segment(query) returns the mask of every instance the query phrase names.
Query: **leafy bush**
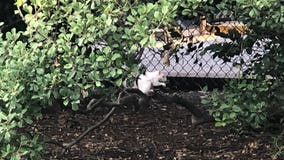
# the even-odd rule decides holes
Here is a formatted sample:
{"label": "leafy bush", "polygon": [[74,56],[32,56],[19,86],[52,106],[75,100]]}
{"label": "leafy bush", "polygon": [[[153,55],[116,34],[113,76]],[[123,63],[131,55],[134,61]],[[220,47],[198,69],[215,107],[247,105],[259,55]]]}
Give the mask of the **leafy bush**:
{"label": "leafy bush", "polygon": [[203,103],[211,103],[212,107],[209,113],[214,116],[216,121],[216,126],[234,125],[238,125],[243,127],[258,128],[265,122],[267,114],[264,109],[268,105],[265,100],[261,98],[263,96],[259,96],[265,91],[268,91],[269,88],[259,84],[254,81],[250,82],[246,80],[231,80],[222,92],[215,90],[212,93],[211,97],[207,100],[203,100]]}
{"label": "leafy bush", "polygon": [[[24,20],[27,25],[26,30],[18,32],[14,29],[6,33],[5,39],[0,39],[0,88],[0,122],[0,143],[1,156],[5,159],[40,159],[41,146],[37,136],[31,136],[27,133],[19,137],[18,130],[33,122],[34,118],[40,118],[40,110],[53,104],[57,101],[62,101],[65,106],[70,106],[73,110],[77,110],[81,101],[88,96],[88,89],[95,88],[109,98],[113,97],[114,92],[122,83],[126,79],[132,78],[131,73],[137,72],[138,58],[144,47],[155,44],[154,31],[160,27],[166,25],[174,17],[175,3],[162,0],[155,3],[123,0],[119,1],[88,0],[84,1],[76,0],[72,1],[66,0],[33,0],[29,2],[19,0],[15,3],[20,8],[16,11]],[[25,133],[25,129],[20,132]]]}
{"label": "leafy bush", "polygon": [[[228,35],[222,35],[223,37],[231,39],[231,41],[224,44],[216,44],[209,47],[205,50],[210,50],[215,53],[213,56],[221,58],[225,61],[232,61],[232,57],[242,55],[243,53],[247,53],[253,56],[253,63],[249,64],[245,64],[245,62],[242,58],[236,65],[248,68],[243,74],[242,78],[237,80],[231,81],[224,89],[223,93],[217,94],[215,91],[210,99],[204,103],[212,102],[214,108],[210,111],[217,121],[217,125],[224,126],[229,124],[233,124],[258,128],[264,125],[267,119],[271,118],[271,109],[275,113],[281,113],[284,109],[284,92],[283,88],[284,74],[283,26],[282,25],[284,21],[283,15],[284,8],[282,2],[274,0],[270,1],[266,0],[261,2],[244,0],[236,0],[235,2],[234,15],[239,18],[237,20],[244,22],[249,28],[245,37],[236,32],[230,31]],[[283,122],[283,115],[278,121],[278,123]],[[261,49],[262,54],[258,53],[257,49]]]}
{"label": "leafy bush", "polygon": [[[141,1],[135,1],[123,0],[119,1],[89,0],[33,0],[29,1],[17,0],[16,4],[18,8],[17,12],[24,20],[27,25],[26,30],[18,32],[14,29],[4,35],[5,39],[0,39],[0,142],[0,154],[3,159],[40,159],[40,154],[42,150],[41,141],[38,137],[25,132],[24,127],[32,123],[34,119],[42,117],[40,112],[42,108],[52,105],[57,101],[62,101],[64,105],[77,110],[81,101],[88,97],[88,89],[93,88],[103,93],[107,99],[111,99],[116,90],[124,80],[132,78],[131,74],[137,71],[138,59],[144,47],[155,44],[154,33],[156,29],[165,26],[175,18],[177,8],[180,4],[184,9],[188,8],[194,10],[200,9],[202,14],[212,10],[205,5],[215,5],[215,1],[194,1],[188,0],[181,3],[173,0]],[[219,9],[212,11],[214,13],[226,8],[232,11],[236,11],[234,17],[240,18],[252,31],[248,37],[253,41],[269,39],[267,43],[269,54],[258,57],[254,65],[248,73],[255,76],[255,82],[250,82],[239,80],[230,84],[224,91],[226,100],[216,95],[212,97],[212,101],[215,106],[211,112],[221,125],[234,123],[236,118],[238,123],[248,123],[252,126],[258,127],[266,117],[262,111],[271,103],[283,108],[283,40],[283,31],[281,27],[283,20],[283,7],[275,0],[270,1],[252,2],[248,0],[238,0],[232,1],[226,0],[216,5]],[[266,75],[270,75],[271,79],[265,79]],[[243,50],[250,48],[248,44]],[[184,14],[190,13],[185,9]],[[24,133],[19,137],[18,132]]]}

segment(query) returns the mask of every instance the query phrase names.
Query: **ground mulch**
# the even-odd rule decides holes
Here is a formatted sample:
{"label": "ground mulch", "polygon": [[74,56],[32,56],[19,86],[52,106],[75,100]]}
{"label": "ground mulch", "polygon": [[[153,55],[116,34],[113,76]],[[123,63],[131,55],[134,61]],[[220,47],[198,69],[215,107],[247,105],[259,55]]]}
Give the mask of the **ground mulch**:
{"label": "ground mulch", "polygon": [[[191,123],[191,114],[187,109],[180,106],[155,104],[148,108],[143,108],[136,112],[128,108],[124,108],[118,109],[112,117],[104,124],[90,133],[62,155],[62,148],[54,144],[49,143],[45,146],[46,150],[43,156],[44,159],[66,159],[70,160],[101,159],[134,159],[140,160],[144,159],[189,160],[210,160],[243,159],[268,160],[273,159],[273,153],[272,137],[265,134],[258,133],[248,134],[240,134],[235,131],[228,128],[215,127],[214,123],[208,123],[193,127]],[[69,143],[77,137],[89,127],[101,120],[109,109],[103,109],[88,114],[76,113],[69,110],[62,110],[46,113],[42,119],[32,127],[34,131],[40,134],[62,143]],[[200,109],[207,109],[201,105]]]}

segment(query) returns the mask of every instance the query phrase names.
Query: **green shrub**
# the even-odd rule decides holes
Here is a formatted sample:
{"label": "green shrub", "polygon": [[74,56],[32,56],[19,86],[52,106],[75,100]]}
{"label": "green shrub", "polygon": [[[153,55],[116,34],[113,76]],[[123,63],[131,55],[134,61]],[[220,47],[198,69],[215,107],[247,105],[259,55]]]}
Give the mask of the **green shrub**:
{"label": "green shrub", "polygon": [[[212,97],[204,101],[206,103],[212,103],[213,107],[210,112],[216,119],[217,125],[222,126],[236,124],[234,125],[249,126],[253,128],[258,128],[265,125],[266,120],[272,118],[268,111],[273,110],[280,113],[284,111],[284,52],[283,41],[284,34],[283,29],[284,15],[284,8],[280,1],[275,0],[271,1],[266,0],[261,2],[257,1],[237,0],[235,2],[234,14],[238,20],[243,22],[247,25],[249,29],[246,36],[242,36],[238,32],[230,31],[228,35],[221,35],[232,40],[231,42],[227,42],[224,44],[215,44],[209,47],[205,50],[210,50],[216,54],[212,56],[221,58],[225,61],[231,61],[232,57],[241,55],[245,52],[249,54],[254,58],[253,63],[249,65],[244,63],[246,61],[242,59],[237,63],[235,65],[248,68],[240,79],[231,81],[225,87],[223,93],[219,94],[214,91]],[[261,52],[266,54],[253,54],[256,49],[261,49]],[[283,122],[284,117],[278,119],[278,123]]]}
{"label": "green shrub", "polygon": [[67,0],[32,0],[28,3],[21,0],[17,0],[16,5],[20,8],[16,11],[24,20],[27,25],[26,30],[18,32],[14,29],[6,33],[5,39],[0,39],[0,106],[0,156],[5,159],[40,159],[41,146],[37,136],[31,136],[23,130],[23,136],[18,135],[18,129],[32,123],[34,119],[42,117],[40,112],[42,108],[47,107],[61,100],[65,106],[70,107],[74,110],[78,110],[80,102],[87,97],[89,88],[95,88],[105,94],[107,100],[111,100],[116,90],[124,80],[132,78],[132,73],[137,71],[137,66],[139,62],[136,58],[146,46],[155,44],[154,31],[160,27],[168,24],[174,16],[175,3],[163,0],[153,3],[124,0],[120,1],[88,0],[84,1],[78,0],[71,1]]}
{"label": "green shrub", "polygon": [[247,127],[254,128],[258,128],[262,126],[265,121],[267,115],[265,110],[267,105],[268,105],[264,98],[260,95],[265,93],[264,92],[269,90],[268,86],[259,85],[257,82],[253,81],[249,82],[245,80],[231,80],[222,92],[215,90],[213,91],[211,96],[207,100],[203,100],[203,103],[209,104],[208,103],[212,104],[212,108],[210,110],[210,114],[214,116],[216,121],[216,126],[224,126],[229,125]]}

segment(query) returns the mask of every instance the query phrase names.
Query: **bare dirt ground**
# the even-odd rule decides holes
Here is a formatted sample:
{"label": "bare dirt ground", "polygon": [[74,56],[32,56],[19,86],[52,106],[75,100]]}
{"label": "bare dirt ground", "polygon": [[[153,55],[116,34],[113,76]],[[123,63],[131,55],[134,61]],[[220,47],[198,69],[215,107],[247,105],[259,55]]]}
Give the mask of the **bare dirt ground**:
{"label": "bare dirt ground", "polygon": [[[60,155],[63,149],[53,144],[47,144],[44,159],[66,159],[70,160],[101,159],[143,159],[150,160],[154,159],[185,160],[213,160],[218,159],[222,160],[231,159],[246,159],[267,160],[272,159],[273,152],[272,137],[261,134],[244,134],[240,135],[232,131],[227,128],[215,127],[213,123],[202,124],[196,127],[192,127],[191,122],[191,113],[183,107],[172,105],[167,106],[157,104],[147,108],[140,109],[137,113],[129,109],[120,109],[104,124],[90,133],[64,154]],[[102,111],[97,113],[81,114],[66,110],[45,114],[43,119],[38,122],[34,127],[36,132],[60,142],[69,143],[77,137],[89,127],[101,120],[108,111]],[[204,105],[199,107],[205,109]]]}

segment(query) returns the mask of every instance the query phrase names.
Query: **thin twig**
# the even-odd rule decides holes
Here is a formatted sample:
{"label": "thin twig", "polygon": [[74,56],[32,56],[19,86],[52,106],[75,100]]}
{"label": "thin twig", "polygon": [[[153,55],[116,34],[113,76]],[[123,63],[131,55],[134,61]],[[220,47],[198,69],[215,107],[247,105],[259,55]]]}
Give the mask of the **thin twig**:
{"label": "thin twig", "polygon": [[100,99],[96,101],[97,100],[93,98],[88,104],[87,107],[87,111],[89,111],[93,109],[93,108],[98,106],[99,105],[103,102],[104,98],[100,98]]}
{"label": "thin twig", "polygon": [[25,22],[25,19],[23,14],[21,10],[17,4],[17,8],[19,12],[19,14],[22,20]]}

